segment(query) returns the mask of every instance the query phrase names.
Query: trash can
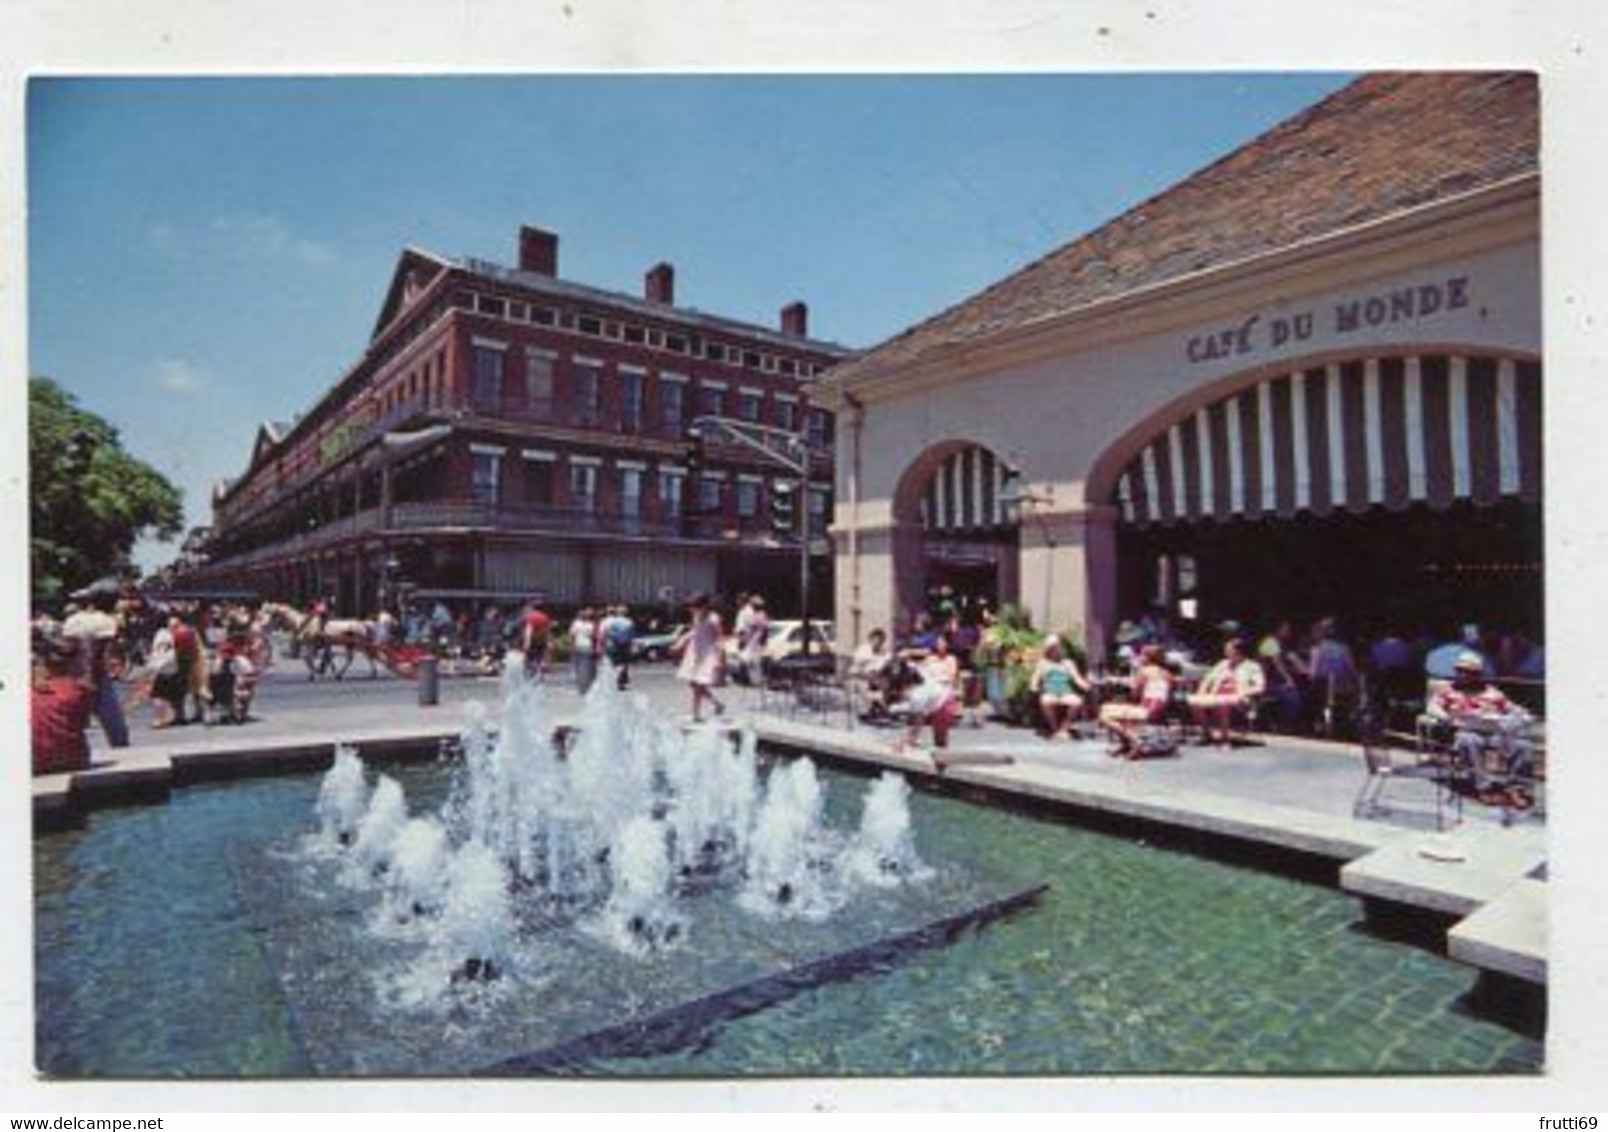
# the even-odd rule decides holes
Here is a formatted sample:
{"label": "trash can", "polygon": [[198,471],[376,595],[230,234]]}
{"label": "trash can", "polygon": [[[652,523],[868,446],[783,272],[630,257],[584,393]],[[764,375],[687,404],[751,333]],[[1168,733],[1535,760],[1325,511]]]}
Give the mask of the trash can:
{"label": "trash can", "polygon": [[434,656],[426,656],[419,660],[417,666],[418,692],[418,702],[420,706],[436,706],[439,702],[440,679],[439,668],[439,659]]}

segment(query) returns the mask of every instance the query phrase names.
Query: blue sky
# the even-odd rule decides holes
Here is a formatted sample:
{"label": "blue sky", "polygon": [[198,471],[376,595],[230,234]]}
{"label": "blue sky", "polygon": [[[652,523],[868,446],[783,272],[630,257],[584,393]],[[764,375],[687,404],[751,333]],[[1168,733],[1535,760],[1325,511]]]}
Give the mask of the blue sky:
{"label": "blue sky", "polygon": [[[660,259],[676,265],[679,303],[770,325],[790,300],[809,303],[813,335],[866,348],[947,307],[1130,207],[1344,84],[1338,73],[1164,75],[776,76],[34,79],[27,102],[30,372],[53,377],[121,431],[125,445],[184,489],[189,524],[208,523],[211,484],[242,471],[259,423],[303,411],[360,356],[402,247],[512,262],[518,225],[532,223],[560,233],[560,275],[590,285],[639,294],[644,271]],[[175,548],[147,543],[136,556],[149,569],[167,560]]]}

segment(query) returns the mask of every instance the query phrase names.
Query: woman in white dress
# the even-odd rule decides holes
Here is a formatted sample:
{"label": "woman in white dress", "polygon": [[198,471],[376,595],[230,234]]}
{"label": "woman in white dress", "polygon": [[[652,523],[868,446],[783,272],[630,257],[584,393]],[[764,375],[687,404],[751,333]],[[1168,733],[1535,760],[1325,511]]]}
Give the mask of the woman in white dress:
{"label": "woman in white dress", "polygon": [[723,624],[708,595],[698,595],[689,603],[690,623],[674,645],[681,655],[677,676],[689,684],[691,697],[691,718],[694,723],[702,723],[704,702],[708,702],[717,716],[724,713],[726,707],[715,695],[713,689],[724,684]]}

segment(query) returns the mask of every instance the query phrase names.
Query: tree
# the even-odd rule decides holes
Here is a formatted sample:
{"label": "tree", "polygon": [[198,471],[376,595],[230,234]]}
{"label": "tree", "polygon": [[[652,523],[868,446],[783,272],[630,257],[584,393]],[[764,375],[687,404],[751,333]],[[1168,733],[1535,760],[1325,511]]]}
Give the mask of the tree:
{"label": "tree", "polygon": [[35,601],[50,602],[103,576],[131,574],[130,553],[136,539],[148,531],[165,541],[181,533],[183,518],[181,491],[153,468],[123,451],[117,430],[100,417],[81,408],[74,397],[48,378],[34,377],[29,385],[30,543],[33,597]]}

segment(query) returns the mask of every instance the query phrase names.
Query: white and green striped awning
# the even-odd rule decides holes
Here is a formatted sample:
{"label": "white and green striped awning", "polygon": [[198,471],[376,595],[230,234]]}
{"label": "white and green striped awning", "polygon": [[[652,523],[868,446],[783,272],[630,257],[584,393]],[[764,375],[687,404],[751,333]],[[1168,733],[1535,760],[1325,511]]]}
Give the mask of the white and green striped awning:
{"label": "white and green striped awning", "polygon": [[1538,503],[1542,492],[1541,368],[1538,363],[1501,358],[1441,355],[1371,358],[1288,372],[1217,401],[1172,424],[1145,446],[1119,475],[1115,498],[1123,523],[1138,525],[1329,514],[1342,510],[1359,513],[1378,507],[1396,511],[1418,503],[1442,510],[1461,500],[1488,506],[1510,497]]}

